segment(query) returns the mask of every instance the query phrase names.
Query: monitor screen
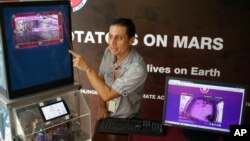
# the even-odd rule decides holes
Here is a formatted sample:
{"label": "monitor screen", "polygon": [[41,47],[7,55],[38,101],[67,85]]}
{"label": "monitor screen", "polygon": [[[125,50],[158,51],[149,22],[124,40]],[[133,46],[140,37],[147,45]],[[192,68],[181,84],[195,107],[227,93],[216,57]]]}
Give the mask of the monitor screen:
{"label": "monitor screen", "polygon": [[14,98],[46,90],[71,83],[73,84],[73,71],[71,57],[68,52],[70,48],[71,42],[71,9],[69,1],[32,1],[22,2],[0,3],[0,17],[2,32],[1,31],[2,39],[2,54],[0,58],[6,62],[0,64],[2,67],[4,63],[5,71],[1,69],[1,73],[6,72],[7,84],[1,81],[1,85],[8,87],[8,98]]}
{"label": "monitor screen", "polygon": [[215,132],[226,133],[230,133],[230,125],[238,125],[242,123],[245,101],[246,93],[246,87],[230,84],[221,83],[209,81],[205,81],[189,79],[177,78],[171,77],[167,77],[165,86],[166,88],[164,107],[164,112],[163,121],[165,125],[171,125],[181,127]]}
{"label": "monitor screen", "polygon": [[3,57],[2,47],[0,45],[0,93],[4,92],[4,89],[5,91],[7,87],[6,84],[6,80],[4,79],[6,79],[5,75],[4,64],[4,58],[3,60],[4,55]]}
{"label": "monitor screen", "polygon": [[57,102],[44,106],[43,106],[39,108],[44,121],[46,122],[51,120],[54,119],[67,115],[70,115],[69,110],[64,100],[62,100]]}

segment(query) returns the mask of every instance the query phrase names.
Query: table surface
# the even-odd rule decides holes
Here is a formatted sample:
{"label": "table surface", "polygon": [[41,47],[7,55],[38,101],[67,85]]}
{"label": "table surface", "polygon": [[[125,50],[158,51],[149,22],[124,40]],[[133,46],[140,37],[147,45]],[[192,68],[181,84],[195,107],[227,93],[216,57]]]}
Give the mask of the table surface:
{"label": "table surface", "polygon": [[[100,133],[95,131],[95,126],[97,122],[98,102],[98,98],[97,96],[89,95],[85,95],[85,98],[90,109],[91,113],[91,125],[92,125],[91,129],[93,134],[92,141],[143,141],[169,141],[173,140],[178,141],[222,141],[228,141],[228,136],[226,136],[214,135],[209,133],[196,131],[188,130],[183,129],[175,127],[165,127],[166,133],[167,134],[163,137],[152,136],[138,135],[128,135],[118,134]],[[155,119],[157,118],[153,118],[151,119]]]}
{"label": "table surface", "polygon": [[93,141],[128,141],[128,137],[129,137],[128,135],[116,134],[111,134],[101,133],[95,132],[93,137],[92,140]]}
{"label": "table surface", "polygon": [[164,136],[154,136],[140,135],[136,135],[130,134],[132,135],[113,134],[101,133],[95,132],[93,137],[92,140],[93,141],[174,141],[172,140],[179,141],[231,141],[229,137],[230,136],[225,136],[217,134],[212,134],[205,132],[196,131],[190,130],[184,130],[180,128],[172,127],[168,127],[164,129],[166,133]]}

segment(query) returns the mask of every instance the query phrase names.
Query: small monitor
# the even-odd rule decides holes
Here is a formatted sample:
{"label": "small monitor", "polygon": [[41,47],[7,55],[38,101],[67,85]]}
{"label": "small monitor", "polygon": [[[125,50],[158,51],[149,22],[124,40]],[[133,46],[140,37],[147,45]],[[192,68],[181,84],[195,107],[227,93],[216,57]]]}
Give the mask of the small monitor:
{"label": "small monitor", "polygon": [[189,79],[178,78],[172,77],[167,77],[165,87],[166,87],[163,117],[163,123],[166,125],[170,125],[187,128],[222,133],[226,133],[226,134],[230,132],[230,125],[238,125],[242,124],[246,94],[246,88],[245,86],[230,84],[208,81]]}
{"label": "small monitor", "polygon": [[69,115],[70,113],[70,112],[64,100],[60,100],[62,101],[58,101],[44,106],[42,106],[39,108],[44,121],[46,121],[44,122],[50,121],[54,119],[59,118],[63,116]]}

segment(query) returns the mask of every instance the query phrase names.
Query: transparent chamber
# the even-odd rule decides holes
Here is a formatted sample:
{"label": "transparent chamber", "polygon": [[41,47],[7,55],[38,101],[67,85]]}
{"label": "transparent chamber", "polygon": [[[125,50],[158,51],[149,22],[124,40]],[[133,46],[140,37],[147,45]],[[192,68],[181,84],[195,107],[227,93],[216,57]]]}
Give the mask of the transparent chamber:
{"label": "transparent chamber", "polygon": [[[23,98],[16,99],[11,101],[0,95],[0,141],[65,141],[80,141],[91,140],[91,116],[90,111],[83,96],[75,87],[71,87],[54,90],[46,93],[30,96]],[[68,109],[66,113],[61,114],[60,107],[56,106],[53,103],[61,102],[59,101],[63,101],[67,109]],[[41,107],[45,106],[50,105],[47,107],[47,112],[48,116],[52,116],[52,119],[48,120],[45,120]]]}

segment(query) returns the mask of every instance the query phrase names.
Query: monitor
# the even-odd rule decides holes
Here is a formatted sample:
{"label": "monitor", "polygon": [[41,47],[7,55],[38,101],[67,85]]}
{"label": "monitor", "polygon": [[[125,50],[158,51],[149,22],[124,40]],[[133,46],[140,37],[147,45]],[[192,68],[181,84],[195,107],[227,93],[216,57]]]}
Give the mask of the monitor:
{"label": "monitor", "polygon": [[241,85],[230,84],[211,81],[188,79],[173,77],[167,77],[165,87],[165,95],[163,121],[164,125],[169,125],[192,129],[222,133],[228,134],[230,131],[230,125],[238,125],[242,124],[245,103],[246,95],[246,87]]}
{"label": "monitor", "polygon": [[34,1],[18,2],[0,3],[0,72],[0,93],[11,99],[55,88],[69,84],[73,84],[74,78],[71,57],[68,52],[71,46],[72,41],[71,38],[71,12],[70,1],[65,1],[55,0],[53,1]]}
{"label": "monitor", "polygon": [[44,121],[46,122],[60,117],[65,116],[70,114],[70,112],[67,106],[67,105],[64,100],[60,100],[62,101],[58,101],[44,106],[42,106],[39,108]]}

